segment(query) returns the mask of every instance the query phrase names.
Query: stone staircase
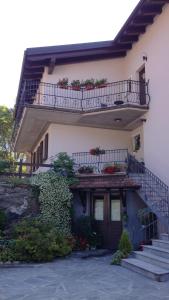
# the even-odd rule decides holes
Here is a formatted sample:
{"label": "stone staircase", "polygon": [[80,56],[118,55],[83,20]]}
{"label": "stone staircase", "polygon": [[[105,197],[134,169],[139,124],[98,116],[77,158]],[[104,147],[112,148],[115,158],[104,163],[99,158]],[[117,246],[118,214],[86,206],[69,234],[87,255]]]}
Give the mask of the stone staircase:
{"label": "stone staircase", "polygon": [[155,240],[154,238],[152,241],[152,246],[145,245],[143,249],[143,251],[134,251],[131,256],[130,258],[124,259],[122,261],[121,265],[131,270],[141,274],[147,277],[156,281],[161,282],[169,280],[169,238],[168,234],[161,234],[159,239]]}

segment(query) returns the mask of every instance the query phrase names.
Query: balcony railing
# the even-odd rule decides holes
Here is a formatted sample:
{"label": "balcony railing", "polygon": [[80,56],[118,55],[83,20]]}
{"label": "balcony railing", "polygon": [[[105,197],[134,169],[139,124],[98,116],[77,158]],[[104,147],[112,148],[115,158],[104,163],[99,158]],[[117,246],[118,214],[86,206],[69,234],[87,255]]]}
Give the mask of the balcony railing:
{"label": "balcony railing", "polygon": [[83,112],[98,109],[104,109],[114,107],[118,105],[123,105],[127,104],[136,105],[148,105],[149,101],[148,84],[147,82],[142,82],[131,80],[125,80],[107,84],[100,88],[94,88],[89,90],[82,88],[79,90],[74,90],[73,87],[69,86],[65,88],[60,88],[55,84],[32,81],[26,81],[23,90],[23,100],[24,104],[30,104],[46,106],[68,110],[85,111]]}
{"label": "balcony railing", "polygon": [[[126,149],[117,149],[113,150],[100,150],[100,153],[96,154],[92,154],[89,152],[81,152],[73,153],[72,156],[73,159],[75,164],[75,171],[80,173],[79,170],[83,170],[84,167],[84,172],[83,171],[82,174],[86,174],[89,172],[85,168],[89,166],[89,171],[94,170],[91,173],[97,174],[102,173],[105,168],[106,167],[111,166],[115,166],[119,167],[118,172],[126,172],[128,157],[128,150]],[[111,170],[112,169],[109,169],[104,173],[111,174]],[[113,169],[112,173],[114,173]]]}

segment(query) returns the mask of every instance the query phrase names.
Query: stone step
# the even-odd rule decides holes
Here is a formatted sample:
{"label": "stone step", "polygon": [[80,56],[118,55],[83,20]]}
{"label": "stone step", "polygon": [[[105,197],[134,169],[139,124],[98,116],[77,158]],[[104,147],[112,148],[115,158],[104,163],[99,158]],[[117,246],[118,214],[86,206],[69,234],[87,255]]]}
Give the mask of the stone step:
{"label": "stone step", "polygon": [[144,245],[143,247],[145,252],[148,252],[154,255],[156,255],[164,258],[169,259],[169,250],[167,249],[166,249],[159,247]]}
{"label": "stone step", "polygon": [[152,254],[144,251],[134,251],[133,253],[133,257],[135,258],[143,261],[160,267],[165,269],[169,270],[169,259],[168,259],[155,255]]}
{"label": "stone step", "polygon": [[168,249],[169,251],[169,239],[167,242],[167,240],[153,239],[152,240],[152,244],[153,246],[165,249]]}
{"label": "stone step", "polygon": [[169,241],[169,234],[165,233],[161,234],[160,233],[160,238],[161,240],[165,240]]}
{"label": "stone step", "polygon": [[126,258],[128,259],[123,259],[121,264],[122,266],[127,268],[140,274],[156,281],[161,282],[169,280],[169,269],[167,272],[167,270],[162,268],[140,260],[135,258]]}

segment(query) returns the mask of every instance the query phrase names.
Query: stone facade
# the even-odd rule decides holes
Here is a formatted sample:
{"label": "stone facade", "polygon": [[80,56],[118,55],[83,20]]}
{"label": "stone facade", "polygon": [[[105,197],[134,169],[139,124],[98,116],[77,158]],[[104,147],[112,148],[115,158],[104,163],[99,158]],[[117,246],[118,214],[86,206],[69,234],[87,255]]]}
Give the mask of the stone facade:
{"label": "stone facade", "polygon": [[2,209],[7,215],[11,220],[20,218],[24,216],[33,215],[37,214],[39,210],[38,202],[34,196],[32,194],[32,188],[29,186],[15,186],[15,187],[10,184],[2,183],[0,183],[0,209]]}

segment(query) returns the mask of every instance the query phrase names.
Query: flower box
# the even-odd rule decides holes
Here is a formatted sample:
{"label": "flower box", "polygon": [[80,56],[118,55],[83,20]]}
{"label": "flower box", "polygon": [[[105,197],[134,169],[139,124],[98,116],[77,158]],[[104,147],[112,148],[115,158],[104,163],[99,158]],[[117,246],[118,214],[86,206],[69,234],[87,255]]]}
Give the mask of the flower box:
{"label": "flower box", "polygon": [[105,150],[103,149],[98,148],[100,147],[95,147],[97,148],[90,149],[90,154],[93,155],[101,155],[105,154]]}
{"label": "flower box", "polygon": [[107,165],[109,166],[105,166],[102,171],[102,173],[107,174],[113,174],[121,171],[119,167],[114,165]]}
{"label": "flower box", "polygon": [[82,166],[78,169],[78,173],[81,174],[92,174],[93,172],[93,167],[89,166]]}

